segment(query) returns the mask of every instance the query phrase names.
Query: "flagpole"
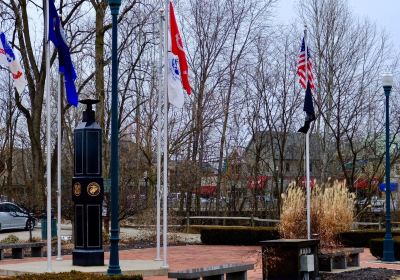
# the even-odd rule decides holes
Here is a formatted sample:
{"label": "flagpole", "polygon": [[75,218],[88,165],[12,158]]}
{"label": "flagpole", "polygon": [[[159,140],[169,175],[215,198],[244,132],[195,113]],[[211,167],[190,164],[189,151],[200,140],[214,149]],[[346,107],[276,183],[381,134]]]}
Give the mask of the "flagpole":
{"label": "flagpole", "polygon": [[[306,211],[307,215],[307,239],[311,239],[311,231],[310,202],[310,173],[309,152],[309,138],[310,130],[308,130],[306,134],[306,201],[307,207]],[[304,33],[305,55],[305,72],[306,86],[308,86],[308,57],[307,36],[307,26],[305,25]]]}
{"label": "flagpole", "polygon": [[168,173],[168,73],[167,69],[168,65],[168,25],[169,19],[168,15],[169,7],[169,0],[165,0],[164,19],[164,82],[164,127],[163,156],[164,154],[163,163],[163,225],[163,268],[168,268],[167,255],[167,203],[168,183],[167,179]]}
{"label": "flagpole", "polygon": [[62,133],[61,128],[61,107],[62,85],[62,75],[59,73],[58,93],[57,102],[57,134],[58,132],[57,139],[57,256],[56,260],[59,261],[63,260],[61,253],[61,144],[62,140],[61,137]]}
{"label": "flagpole", "polygon": [[310,132],[308,131],[306,135],[306,161],[307,169],[306,167],[307,185],[307,238],[310,239],[311,239],[311,230],[310,211],[310,171],[309,164],[310,166],[309,157],[309,136]]}
{"label": "flagpole", "polygon": [[158,102],[157,113],[158,117],[157,126],[158,133],[157,134],[157,179],[156,202],[156,238],[157,236],[156,256],[155,260],[161,260],[160,253],[160,220],[161,219],[160,214],[160,210],[161,205],[160,200],[161,178],[161,154],[162,120],[161,109],[163,101],[162,99],[163,85],[162,69],[163,61],[163,54],[162,56],[163,48],[163,12],[164,11],[160,10],[160,19],[159,34],[160,38],[159,47],[159,72],[158,95]]}
{"label": "flagpole", "polygon": [[46,59],[46,80],[45,84],[46,96],[46,111],[47,133],[46,137],[47,145],[47,162],[46,166],[47,192],[47,271],[52,273],[52,265],[51,254],[52,250],[51,243],[51,143],[50,139],[51,135],[51,128],[50,101],[50,89],[49,85],[50,83],[49,79],[50,75],[50,59],[49,57],[50,53],[49,30],[49,5],[48,0],[44,2],[46,2],[46,20],[45,18],[46,26],[46,36],[45,40],[46,44],[46,53],[45,51]]}

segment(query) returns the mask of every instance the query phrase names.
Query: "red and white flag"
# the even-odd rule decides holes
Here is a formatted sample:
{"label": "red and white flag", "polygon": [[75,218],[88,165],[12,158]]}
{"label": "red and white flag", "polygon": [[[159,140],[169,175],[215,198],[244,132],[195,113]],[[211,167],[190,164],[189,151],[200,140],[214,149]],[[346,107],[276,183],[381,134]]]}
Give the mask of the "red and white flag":
{"label": "red and white flag", "polygon": [[184,96],[182,88],[186,90],[187,94],[190,95],[191,91],[188,76],[188,67],[184,49],[178,26],[176,20],[173,5],[170,0],[170,5],[169,9],[170,15],[169,19],[170,23],[170,50],[168,53],[168,68],[169,72],[168,79],[168,96],[170,103],[179,108],[182,108],[184,101]]}
{"label": "red and white flag", "polygon": [[312,68],[312,61],[310,56],[310,52],[308,47],[307,45],[307,50],[306,52],[305,36],[302,41],[301,47],[298,59],[298,62],[297,73],[299,77],[299,82],[303,89],[307,89],[307,83],[311,84],[310,85],[311,92],[314,92],[315,87],[314,82],[314,78]]}
{"label": "red and white flag", "polygon": [[24,74],[20,64],[15,55],[12,49],[8,43],[7,41],[4,33],[0,32],[0,64],[1,64],[8,67],[10,72],[13,79],[14,85],[17,90],[20,94],[22,93],[27,83],[26,82]]}

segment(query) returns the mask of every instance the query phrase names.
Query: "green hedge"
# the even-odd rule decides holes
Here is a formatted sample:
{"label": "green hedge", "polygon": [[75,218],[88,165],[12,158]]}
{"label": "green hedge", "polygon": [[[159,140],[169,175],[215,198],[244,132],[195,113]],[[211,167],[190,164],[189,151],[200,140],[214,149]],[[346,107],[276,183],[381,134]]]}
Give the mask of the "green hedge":
{"label": "green hedge", "polygon": [[[371,239],[369,244],[371,253],[373,256],[379,259],[382,259],[383,255],[383,246],[384,238],[380,238],[376,239]],[[395,258],[398,262],[400,259],[400,236],[396,236],[393,238],[394,242],[394,252]]]}
{"label": "green hedge", "polygon": [[[200,231],[202,243],[210,245],[259,245],[259,242],[265,240],[279,239],[280,237],[277,228],[273,227],[252,227],[230,226],[203,226],[195,229]],[[338,239],[344,246],[353,247],[369,247],[369,241],[372,239],[383,238],[385,234],[385,230],[355,230],[353,231],[343,232],[337,235]],[[393,236],[400,236],[400,231],[392,231]]]}
{"label": "green hedge", "polygon": [[55,273],[33,274],[27,274],[16,276],[9,277],[5,278],[2,278],[2,280],[143,280],[143,277],[141,275],[125,276],[124,275],[118,276],[112,276],[112,277],[105,275],[100,275],[96,274],[79,272],[75,271],[60,273]]}
{"label": "green hedge", "polygon": [[[356,230],[352,231],[344,232],[338,234],[338,239],[344,246],[355,247],[369,247],[369,241],[372,239],[383,238],[385,234],[385,230]],[[393,236],[400,236],[400,231],[394,231],[392,232]]]}
{"label": "green hedge", "polygon": [[273,227],[227,227],[225,226],[215,227],[205,228],[200,230],[202,244],[215,245],[259,245],[259,242],[265,240],[280,239],[279,233],[277,229]]}

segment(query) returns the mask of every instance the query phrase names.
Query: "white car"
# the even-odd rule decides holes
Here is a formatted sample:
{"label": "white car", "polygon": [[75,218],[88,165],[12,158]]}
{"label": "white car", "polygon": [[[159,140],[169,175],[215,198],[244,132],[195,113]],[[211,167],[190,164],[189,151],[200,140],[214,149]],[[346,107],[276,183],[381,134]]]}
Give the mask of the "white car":
{"label": "white car", "polygon": [[[0,202],[0,230],[13,229],[22,229],[29,230],[34,228],[35,224],[35,220],[32,215],[28,215],[28,212],[20,207],[13,203],[7,202]],[[31,216],[31,218],[28,217]]]}

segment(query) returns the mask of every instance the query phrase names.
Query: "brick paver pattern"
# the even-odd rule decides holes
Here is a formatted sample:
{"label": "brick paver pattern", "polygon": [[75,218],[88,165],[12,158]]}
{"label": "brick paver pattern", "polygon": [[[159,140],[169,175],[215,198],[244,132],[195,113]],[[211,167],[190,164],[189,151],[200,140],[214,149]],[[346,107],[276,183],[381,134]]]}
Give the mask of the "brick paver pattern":
{"label": "brick paver pattern", "polygon": [[[174,246],[168,247],[168,264],[171,272],[172,271],[230,263],[255,263],[255,269],[248,272],[248,280],[258,280],[262,279],[261,247],[257,246],[219,246],[197,245],[187,245],[185,246]],[[120,260],[153,260],[156,255],[156,248],[120,250]],[[395,263],[391,264],[385,263],[377,263],[375,258],[371,255],[369,249],[366,248],[364,252],[360,256],[360,263],[361,267],[385,268],[400,270],[400,263]],[[8,259],[0,261],[0,266],[2,264],[21,263],[42,260],[47,260],[44,258],[27,258],[22,260]],[[168,276],[148,276],[144,280],[166,280]],[[71,256],[64,256],[64,259],[71,259]],[[109,256],[107,252],[104,257],[108,260]],[[161,256],[163,255],[161,250]]]}

